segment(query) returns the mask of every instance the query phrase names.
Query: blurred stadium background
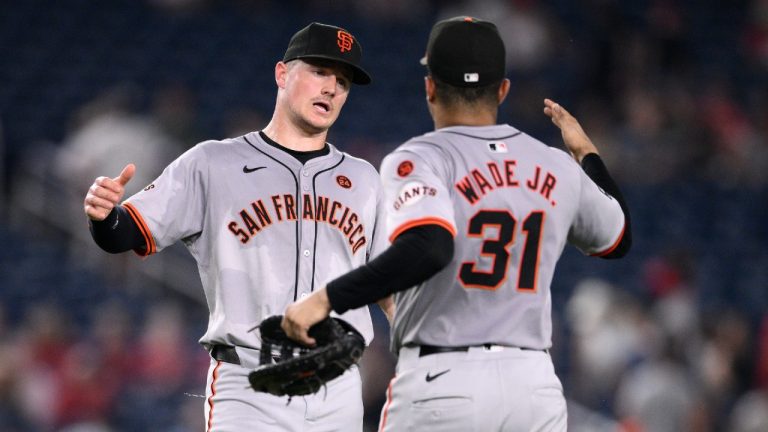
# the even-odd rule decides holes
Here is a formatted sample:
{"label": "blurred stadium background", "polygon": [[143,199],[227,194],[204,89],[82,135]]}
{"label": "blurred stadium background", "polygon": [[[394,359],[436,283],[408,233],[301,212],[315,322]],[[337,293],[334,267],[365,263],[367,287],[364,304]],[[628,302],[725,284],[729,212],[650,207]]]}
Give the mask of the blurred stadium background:
{"label": "blurred stadium background", "polygon": [[[362,40],[365,67],[375,77],[373,86],[355,88],[330,138],[337,146],[374,164],[403,140],[432,128],[423,98],[421,57],[433,21],[463,13],[496,21],[507,42],[511,96],[501,109],[500,119],[554,146],[561,146],[560,136],[541,111],[544,96],[559,101],[580,119],[625,192],[633,217],[635,246],[628,258],[613,263],[589,259],[567,248],[552,286],[555,327],[553,356],[569,402],[569,431],[768,431],[768,192],[768,0],[696,2],[688,0],[477,0],[473,1],[345,0],[5,0],[0,3],[0,257],[0,431],[201,431],[207,355],[197,343],[208,319],[195,265],[181,245],[144,260],[128,254],[108,256],[91,243],[82,211],[83,195],[96,175],[116,176],[127,161],[140,169],[129,193],[150,182],[173,157],[203,139],[234,136],[263,127],[271,115],[275,92],[272,72],[292,33],[314,20],[346,27]],[[394,361],[387,351],[387,325],[377,312],[377,340],[364,359],[366,430],[374,430]]]}

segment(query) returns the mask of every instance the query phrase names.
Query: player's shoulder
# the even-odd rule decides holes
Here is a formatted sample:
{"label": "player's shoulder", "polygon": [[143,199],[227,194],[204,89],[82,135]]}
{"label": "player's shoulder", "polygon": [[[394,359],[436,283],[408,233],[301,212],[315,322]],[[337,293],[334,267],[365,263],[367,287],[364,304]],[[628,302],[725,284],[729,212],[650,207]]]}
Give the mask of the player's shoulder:
{"label": "player's shoulder", "polygon": [[413,137],[398,146],[384,157],[381,163],[380,171],[383,176],[395,175],[403,177],[402,173],[405,168],[408,172],[419,166],[429,167],[432,172],[437,173],[446,173],[453,164],[455,157],[439,136],[429,133]]}
{"label": "player's shoulder", "polygon": [[526,133],[522,133],[520,139],[524,141],[523,149],[531,156],[543,163],[554,165],[566,170],[579,170],[579,166],[569,153],[562,149],[548,144]]}
{"label": "player's shoulder", "polygon": [[329,143],[332,149],[342,155],[343,159],[342,163],[347,164],[351,166],[357,167],[363,170],[371,170],[375,171],[374,166],[370,162],[365,159],[361,157],[356,156],[348,152],[340,150],[332,144]]}
{"label": "player's shoulder", "polygon": [[227,138],[213,139],[209,139],[198,143],[193,146],[193,148],[198,148],[204,151],[216,151],[226,147],[240,146],[247,143],[245,136],[241,136],[237,137]]}
{"label": "player's shoulder", "polygon": [[572,156],[572,155],[563,149],[547,145],[542,143],[544,147],[543,150],[552,162],[553,163],[559,165],[562,169],[576,172],[581,171],[581,167]]}
{"label": "player's shoulder", "polygon": [[199,142],[192,146],[186,153],[190,153],[189,157],[197,157],[216,158],[218,155],[222,156],[231,154],[232,150],[240,148],[247,152],[248,143],[245,138],[245,136],[238,136],[240,137],[214,139],[210,139]]}
{"label": "player's shoulder", "polygon": [[421,135],[410,138],[398,146],[387,155],[387,158],[394,159],[401,157],[413,157],[425,159],[429,159],[431,154],[446,155],[445,143],[441,137],[433,132],[429,132]]}
{"label": "player's shoulder", "polygon": [[370,162],[363,158],[355,156],[347,152],[341,151],[340,152],[344,157],[343,163],[350,164],[364,170],[375,170],[374,166]]}
{"label": "player's shoulder", "polygon": [[407,140],[395,149],[395,151],[438,151],[442,145],[444,145],[446,140],[445,136],[438,131],[431,131],[421,135],[415,136]]}
{"label": "player's shoulder", "polygon": [[443,153],[452,149],[458,153],[477,144],[505,142],[526,134],[507,124],[494,124],[480,126],[458,125],[445,127],[416,136],[403,143],[398,149],[431,152],[439,152]]}
{"label": "player's shoulder", "polygon": [[245,149],[238,151],[232,151],[240,146],[237,138],[226,138],[224,139],[211,139],[198,142],[190,147],[175,159],[172,163],[173,166],[186,171],[201,171],[206,172],[215,166],[224,166],[237,163],[244,156]]}

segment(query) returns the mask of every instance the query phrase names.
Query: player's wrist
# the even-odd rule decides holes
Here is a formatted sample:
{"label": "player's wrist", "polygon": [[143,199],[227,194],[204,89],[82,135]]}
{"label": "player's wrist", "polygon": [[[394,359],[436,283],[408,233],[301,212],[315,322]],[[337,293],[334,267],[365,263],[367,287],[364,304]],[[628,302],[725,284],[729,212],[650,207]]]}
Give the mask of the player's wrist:
{"label": "player's wrist", "polygon": [[322,309],[325,313],[329,314],[332,310],[332,306],[328,294],[326,285],[319,290],[317,294],[317,300],[318,304]]}
{"label": "player's wrist", "polygon": [[588,147],[575,152],[573,152],[573,155],[576,160],[580,165],[582,162],[588,155],[593,154],[599,155],[599,154],[596,148],[592,147]]}
{"label": "player's wrist", "polygon": [[118,219],[116,208],[112,208],[104,217],[100,218],[99,219],[100,215],[96,214],[86,213],[90,222],[98,225],[100,224],[106,226],[112,227]]}

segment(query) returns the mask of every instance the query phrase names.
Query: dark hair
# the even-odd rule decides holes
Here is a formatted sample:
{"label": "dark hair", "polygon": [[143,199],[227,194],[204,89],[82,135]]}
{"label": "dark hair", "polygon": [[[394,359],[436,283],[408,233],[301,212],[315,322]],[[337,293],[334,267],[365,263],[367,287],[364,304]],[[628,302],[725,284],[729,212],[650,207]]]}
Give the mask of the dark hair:
{"label": "dark hair", "polygon": [[484,86],[476,87],[458,87],[448,84],[433,76],[431,77],[435,83],[435,97],[441,104],[449,106],[464,105],[480,105],[489,104],[495,108],[498,104],[497,96],[499,87],[501,84],[501,80]]}

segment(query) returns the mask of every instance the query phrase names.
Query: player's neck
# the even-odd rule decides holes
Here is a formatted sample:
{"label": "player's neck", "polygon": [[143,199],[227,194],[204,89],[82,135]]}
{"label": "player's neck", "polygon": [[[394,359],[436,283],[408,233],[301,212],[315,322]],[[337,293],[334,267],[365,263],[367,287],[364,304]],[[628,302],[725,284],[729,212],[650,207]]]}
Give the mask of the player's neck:
{"label": "player's neck", "polygon": [[262,131],[272,140],[289,149],[303,152],[319,150],[325,146],[327,135],[327,131],[319,133],[313,134],[304,131],[292,125],[277,121],[273,118],[267,126]]}
{"label": "player's neck", "polygon": [[497,121],[497,111],[458,109],[447,109],[436,104],[431,111],[434,123],[435,129],[439,129],[452,126],[484,126],[495,125]]}

